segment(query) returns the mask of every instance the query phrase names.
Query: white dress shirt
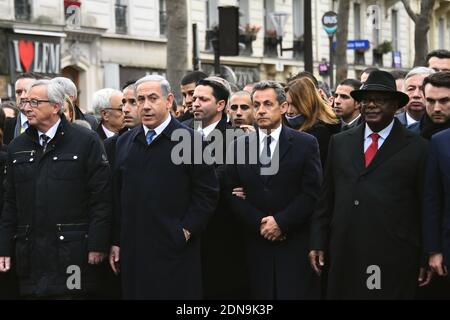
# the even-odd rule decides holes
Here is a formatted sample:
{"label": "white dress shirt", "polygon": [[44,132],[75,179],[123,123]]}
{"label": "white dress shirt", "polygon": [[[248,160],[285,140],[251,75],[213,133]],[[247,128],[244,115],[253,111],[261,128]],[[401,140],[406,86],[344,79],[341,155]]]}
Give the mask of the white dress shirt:
{"label": "white dress shirt", "polygon": [[[156,139],[165,129],[169,124],[171,120],[171,115],[169,114],[165,121],[162,122],[159,126],[154,129],[153,129],[155,132],[154,138],[153,136],[152,141]],[[147,133],[147,132],[151,130],[147,126],[143,125],[144,133],[146,137]]]}
{"label": "white dress shirt", "polygon": [[38,131],[39,138],[39,142],[42,146],[43,142],[41,136],[44,134],[50,138],[47,143],[53,139],[56,134],[58,127],[61,121],[59,118],[58,121],[46,132],[44,132]]}
{"label": "white dress shirt", "polygon": [[[378,149],[380,149],[382,145],[389,135],[392,129],[394,124],[394,119],[389,125],[379,132],[378,131],[379,136],[378,143]],[[365,127],[365,131],[364,138],[365,136],[364,145],[364,153],[368,149],[372,142],[372,138],[369,136],[373,133],[374,133],[366,123]]]}
{"label": "white dress shirt", "polygon": [[198,132],[203,133],[204,138],[208,137],[212,131],[216,128],[217,124],[221,121],[220,120],[211,124],[204,128],[203,129],[200,125],[197,129]]}
{"label": "white dress shirt", "polygon": [[417,122],[418,122],[418,121],[411,117],[408,113],[409,112],[406,112],[406,116],[407,126],[409,126]]}
{"label": "white dress shirt", "polygon": [[[271,153],[271,158],[273,157],[276,146],[279,140],[280,135],[282,127],[282,125],[280,125],[277,129],[273,130],[270,135],[271,137],[270,149]],[[259,134],[259,147],[260,145],[259,153],[261,157],[261,155],[263,151],[265,142],[265,139],[267,135],[266,130],[258,128]]]}
{"label": "white dress shirt", "polygon": [[27,129],[29,126],[27,117],[21,112],[19,112],[20,115],[21,127],[23,130],[23,131]]}

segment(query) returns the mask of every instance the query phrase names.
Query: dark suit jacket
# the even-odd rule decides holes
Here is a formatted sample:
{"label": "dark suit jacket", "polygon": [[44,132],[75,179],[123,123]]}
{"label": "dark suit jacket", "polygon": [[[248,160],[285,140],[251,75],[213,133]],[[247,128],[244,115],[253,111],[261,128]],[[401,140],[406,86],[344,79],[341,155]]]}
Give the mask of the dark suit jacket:
{"label": "dark suit jacket", "polygon": [[427,165],[423,221],[424,246],[427,253],[435,252],[443,253],[444,257],[444,263],[450,267],[450,128],[437,134],[432,137],[429,157]]}
{"label": "dark suit jacket", "polygon": [[17,117],[13,118],[7,118],[5,121],[4,133],[3,142],[7,146],[14,138],[20,134],[20,129],[17,127],[18,123],[17,125],[18,118],[20,123],[20,113]]}
{"label": "dark suit jacket", "polygon": [[107,139],[106,133],[105,133],[101,124],[102,123],[100,123],[95,131],[96,131],[101,140],[103,141]]}
{"label": "dark suit jacket", "polygon": [[[332,299],[412,299],[416,288],[421,254],[421,227],[420,222],[424,172],[427,153],[427,141],[406,129],[396,120],[391,132],[375,156],[367,169],[364,164],[364,125],[333,136],[330,143],[325,177],[318,205],[313,218],[312,226],[311,249],[327,251],[327,263],[329,267],[328,290],[328,297]],[[381,271],[382,290],[368,290],[367,281],[371,273],[367,270],[371,266],[378,266]]]}
{"label": "dark suit jacket", "polygon": [[313,135],[317,139],[319,146],[320,156],[322,167],[324,167],[327,159],[328,147],[330,139],[334,134],[339,133],[340,129],[340,123],[336,124],[327,124],[320,121],[314,125],[309,129],[304,132]]}
{"label": "dark suit jacket", "polygon": [[[245,229],[245,237],[246,255],[249,272],[252,298],[261,299],[316,299],[320,298],[319,285],[319,277],[313,273],[308,261],[309,237],[309,223],[317,198],[322,178],[317,139],[312,136],[283,126],[277,148],[273,156],[272,163],[276,163],[275,157],[279,154],[279,171],[274,175],[264,178],[260,175],[260,165],[251,162],[251,158],[247,158],[244,164],[237,164],[237,152],[235,153],[234,164],[227,164],[227,174],[229,178],[228,191],[231,207],[239,222]],[[286,238],[286,241],[274,242],[264,239],[260,234],[260,228],[262,217],[273,215]],[[239,138],[232,146],[233,148],[244,142],[247,157],[255,144],[259,152],[258,132]],[[231,190],[238,186],[243,187],[246,194],[246,200],[231,196]]]}
{"label": "dark suit jacket", "polygon": [[[171,141],[171,135],[177,129],[185,129],[189,137],[193,138],[194,132],[173,118],[163,132],[155,138],[151,144],[147,145],[142,125],[119,136],[116,148],[116,166],[114,182],[115,198],[119,200],[116,215],[120,222],[121,273],[124,299],[198,299],[202,298],[201,277],[201,257],[200,253],[201,235],[217,204],[219,190],[217,178],[213,166],[201,164],[189,164],[175,164],[171,157],[173,148],[178,145],[179,141]],[[191,232],[191,238],[187,243],[183,233],[183,228]],[[116,227],[114,241],[118,236]]]}
{"label": "dark suit jacket", "polygon": [[407,128],[409,130],[418,134],[420,134],[420,122],[417,122],[410,125],[407,125],[407,122],[406,111],[404,111],[396,115],[395,116],[403,126]]}
{"label": "dark suit jacket", "polygon": [[120,136],[130,130],[126,127],[124,127],[119,133],[111,137],[104,140],[104,145],[105,149],[111,169],[114,170],[115,166],[115,159],[116,147],[117,141],[119,137]]}
{"label": "dark suit jacket", "polygon": [[[215,160],[214,164],[219,180],[221,192],[218,205],[213,216],[210,220],[203,236],[202,248],[204,297],[207,299],[244,299],[248,298],[248,289],[241,234],[240,230],[236,226],[235,221],[228,204],[225,189],[226,168],[225,163],[227,150],[226,139],[226,131],[235,129],[227,123],[227,118],[224,113],[222,117],[215,129],[220,133],[223,138],[222,153],[223,157],[221,160],[216,153],[220,148],[216,150],[212,149],[214,140],[213,136],[213,132],[206,138],[208,146],[204,153],[211,153]],[[183,123],[194,129],[194,117]],[[228,236],[233,229],[233,237]]]}

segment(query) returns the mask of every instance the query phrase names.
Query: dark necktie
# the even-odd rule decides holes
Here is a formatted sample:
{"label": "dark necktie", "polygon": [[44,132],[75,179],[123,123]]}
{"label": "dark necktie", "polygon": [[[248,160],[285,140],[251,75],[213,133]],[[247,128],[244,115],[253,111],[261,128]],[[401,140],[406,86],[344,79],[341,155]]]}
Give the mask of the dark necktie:
{"label": "dark necktie", "polygon": [[260,157],[261,165],[264,167],[270,167],[271,157],[271,151],[270,146],[272,138],[270,135],[267,135],[264,139],[263,149]]}
{"label": "dark necktie", "polygon": [[50,140],[50,137],[44,134],[43,133],[40,137],[40,138],[42,142],[43,152],[47,151],[46,150],[47,145],[49,140]]}

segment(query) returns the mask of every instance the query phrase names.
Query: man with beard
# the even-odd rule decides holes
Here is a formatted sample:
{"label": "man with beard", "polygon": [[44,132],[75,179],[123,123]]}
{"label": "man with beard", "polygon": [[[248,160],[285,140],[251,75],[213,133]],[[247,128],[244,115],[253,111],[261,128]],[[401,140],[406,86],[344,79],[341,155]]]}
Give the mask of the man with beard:
{"label": "man with beard", "polygon": [[353,90],[357,90],[361,87],[361,83],[357,80],[353,79],[345,79],[338,85],[334,94],[334,111],[337,116],[341,119],[341,132],[352,128],[362,123],[362,119],[360,113],[359,107],[359,103],[352,98],[350,94]]}
{"label": "man with beard", "polygon": [[419,122],[425,113],[425,101],[422,84],[424,79],[429,75],[434,73],[435,71],[432,69],[424,67],[416,67],[407,74],[405,78],[403,92],[408,95],[409,99],[408,104],[404,107],[404,111],[396,115],[397,119],[407,128],[414,132],[419,133]]}

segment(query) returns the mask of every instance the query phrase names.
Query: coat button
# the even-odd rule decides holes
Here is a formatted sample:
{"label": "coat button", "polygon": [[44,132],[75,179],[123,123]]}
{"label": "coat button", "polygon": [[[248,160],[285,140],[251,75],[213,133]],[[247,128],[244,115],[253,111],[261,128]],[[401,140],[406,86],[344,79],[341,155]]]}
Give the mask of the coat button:
{"label": "coat button", "polygon": [[78,157],[77,156],[73,156],[73,158],[75,161]]}
{"label": "coat button", "polygon": [[359,205],[359,201],[357,200],[355,200],[354,203],[355,206],[358,206]]}
{"label": "coat button", "polygon": [[30,160],[28,161],[33,162],[34,160],[34,158],[30,158]]}
{"label": "coat button", "polygon": [[60,236],[59,238],[60,240],[64,240],[64,236]]}
{"label": "coat button", "polygon": [[16,163],[17,161],[18,160],[13,160],[13,163]]}
{"label": "coat button", "polygon": [[58,159],[55,155],[55,157],[53,157],[53,160],[57,160]]}

